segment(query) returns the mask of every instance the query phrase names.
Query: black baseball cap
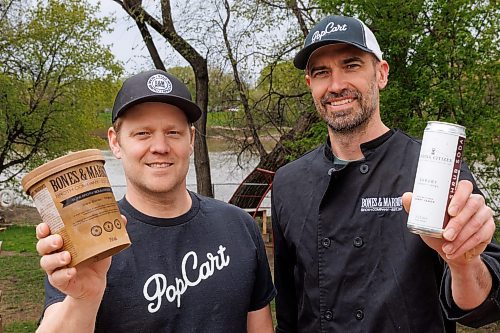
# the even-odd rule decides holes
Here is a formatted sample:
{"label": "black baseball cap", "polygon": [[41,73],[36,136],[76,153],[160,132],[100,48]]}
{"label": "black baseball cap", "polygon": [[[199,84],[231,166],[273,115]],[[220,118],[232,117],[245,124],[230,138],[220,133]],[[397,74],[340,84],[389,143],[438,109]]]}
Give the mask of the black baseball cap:
{"label": "black baseball cap", "polygon": [[190,92],[184,83],[172,75],[162,70],[155,69],[155,70],[144,71],[132,76],[125,80],[115,99],[112,114],[112,121],[113,123],[129,108],[137,104],[147,102],[161,102],[176,106],[182,110],[186,115],[190,123],[193,123],[199,119],[202,113],[201,109],[192,101]]}
{"label": "black baseball cap", "polygon": [[338,16],[327,16],[314,26],[310,31],[305,40],[303,48],[297,54],[294,59],[294,66],[299,69],[305,69],[312,53],[318,48],[329,44],[340,43],[346,43],[354,46],[366,52],[372,53],[380,60],[382,60],[382,53],[378,43],[372,31],[360,20],[352,17]]}

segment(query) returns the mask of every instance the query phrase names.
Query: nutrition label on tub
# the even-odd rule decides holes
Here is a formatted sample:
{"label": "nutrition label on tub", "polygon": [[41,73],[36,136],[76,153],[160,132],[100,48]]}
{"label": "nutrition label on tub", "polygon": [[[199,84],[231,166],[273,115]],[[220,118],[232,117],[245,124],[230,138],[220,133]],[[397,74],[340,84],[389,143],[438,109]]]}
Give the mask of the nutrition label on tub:
{"label": "nutrition label on tub", "polygon": [[54,203],[49,191],[45,186],[32,196],[36,207],[43,221],[48,224],[51,231],[51,233],[57,233],[65,226],[58,211]]}

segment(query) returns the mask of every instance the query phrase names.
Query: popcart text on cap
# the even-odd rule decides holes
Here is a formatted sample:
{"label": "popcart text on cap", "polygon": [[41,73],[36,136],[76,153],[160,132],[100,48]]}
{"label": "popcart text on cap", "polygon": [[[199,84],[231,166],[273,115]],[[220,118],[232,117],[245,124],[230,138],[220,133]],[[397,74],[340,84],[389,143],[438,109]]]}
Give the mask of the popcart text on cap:
{"label": "popcart text on cap", "polygon": [[382,60],[382,52],[374,34],[363,22],[358,19],[352,17],[338,16],[327,16],[314,26],[310,31],[305,40],[303,48],[297,54],[294,59],[294,66],[299,69],[305,69],[307,65],[310,55],[318,48],[329,44],[340,43],[344,43],[352,45],[366,52],[374,54],[378,60]]}

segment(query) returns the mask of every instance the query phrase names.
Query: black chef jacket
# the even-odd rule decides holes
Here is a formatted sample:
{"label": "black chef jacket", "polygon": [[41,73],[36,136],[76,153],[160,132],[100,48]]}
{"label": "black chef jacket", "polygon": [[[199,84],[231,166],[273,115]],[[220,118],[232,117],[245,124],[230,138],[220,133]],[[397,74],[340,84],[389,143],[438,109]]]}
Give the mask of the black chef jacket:
{"label": "black chef jacket", "polygon": [[[406,226],[407,215],[402,206],[402,193],[412,190],[421,143],[398,130],[391,130],[375,140],[362,144],[363,160],[350,163],[346,166],[335,166],[329,142],[278,170],[274,178],[272,198],[272,216],[275,250],[275,284],[278,291],[276,306],[278,323],[277,332],[455,332],[455,321],[475,327],[500,319],[499,281],[500,275],[500,247],[491,243],[481,257],[493,275],[493,289],[486,301],[473,311],[463,312],[452,302],[449,270],[438,254],[424,243],[419,236],[409,232]],[[460,178],[474,181],[469,169],[463,163]]]}

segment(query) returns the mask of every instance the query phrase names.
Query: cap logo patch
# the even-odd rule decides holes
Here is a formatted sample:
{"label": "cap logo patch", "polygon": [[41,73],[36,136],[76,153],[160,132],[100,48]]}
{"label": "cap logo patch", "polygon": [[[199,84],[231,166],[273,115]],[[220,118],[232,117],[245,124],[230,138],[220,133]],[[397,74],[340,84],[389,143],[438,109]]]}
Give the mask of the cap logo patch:
{"label": "cap logo patch", "polygon": [[170,93],[172,90],[172,84],[170,80],[165,75],[159,74],[157,74],[150,77],[147,82],[147,86],[150,91],[157,93]]}
{"label": "cap logo patch", "polygon": [[347,31],[348,29],[347,24],[342,24],[344,25],[337,24],[337,25],[333,22],[329,22],[331,23],[328,23],[323,31],[315,31],[312,37],[312,39],[311,43],[313,43],[317,41],[320,41],[325,35],[339,31]]}

